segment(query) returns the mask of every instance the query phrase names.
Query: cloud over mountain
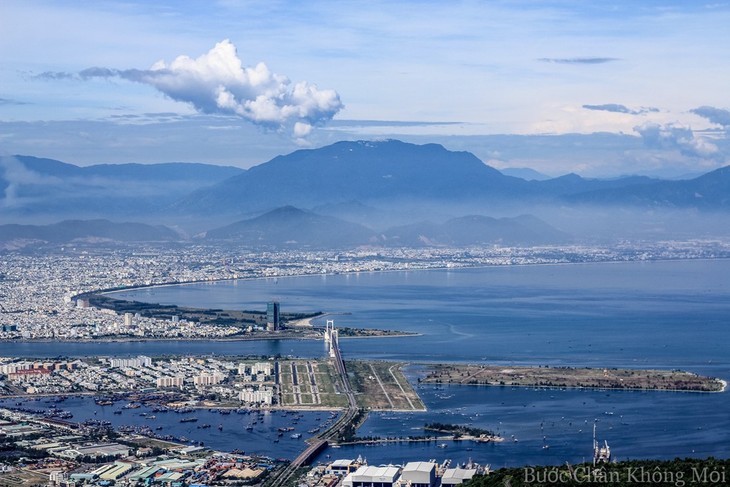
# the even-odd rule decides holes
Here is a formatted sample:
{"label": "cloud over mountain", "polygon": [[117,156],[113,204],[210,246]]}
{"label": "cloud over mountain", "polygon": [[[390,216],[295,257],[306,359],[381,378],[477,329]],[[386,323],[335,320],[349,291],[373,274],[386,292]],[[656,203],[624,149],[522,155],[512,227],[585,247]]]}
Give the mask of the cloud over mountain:
{"label": "cloud over mountain", "polygon": [[708,159],[718,157],[720,154],[719,148],[713,143],[702,137],[696,137],[693,131],[689,128],[676,125],[671,123],[662,125],[655,123],[647,123],[633,128],[642,138],[646,147],[653,149],[675,149],[680,151],[683,155]]}
{"label": "cloud over mountain", "polygon": [[231,41],[225,40],[216,44],[209,52],[194,59],[185,55],[179,56],[171,62],[159,61],[147,70],[131,69],[123,70],[100,67],[92,67],[76,73],[48,72],[40,74],[37,78],[54,80],[69,79],[119,78],[152,86],[173,100],[191,104],[197,111],[209,114],[236,115],[255,124],[291,134],[295,139],[302,139],[310,134],[314,126],[327,122],[343,107],[338,94],[334,90],[320,89],[314,84],[304,81],[293,83],[285,76],[274,73],[262,62],[253,67],[245,67],[238,55],[236,48]]}

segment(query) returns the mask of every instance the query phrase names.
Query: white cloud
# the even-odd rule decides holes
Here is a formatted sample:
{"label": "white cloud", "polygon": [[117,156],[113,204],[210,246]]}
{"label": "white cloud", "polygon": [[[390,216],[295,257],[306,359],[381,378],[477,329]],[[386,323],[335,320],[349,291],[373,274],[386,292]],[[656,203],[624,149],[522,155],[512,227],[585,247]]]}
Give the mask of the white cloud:
{"label": "white cloud", "polygon": [[21,205],[24,198],[18,194],[20,186],[31,184],[53,184],[59,182],[56,178],[39,174],[29,169],[20,161],[14,157],[9,155],[5,156],[0,156],[0,183],[3,179],[6,185],[0,199],[0,208],[10,208]]}
{"label": "white cloud", "polygon": [[244,67],[235,47],[228,39],[218,43],[207,53],[195,59],[181,55],[167,65],[164,61],[157,62],[136,81],[149,84],[175,100],[190,103],[198,110],[205,113],[235,114],[254,123],[274,128],[290,130],[297,139],[309,134],[313,126],[330,120],[343,106],[337,93],[333,90],[321,90],[315,85],[304,81],[292,84],[287,77],[271,72],[264,62],[252,67]]}
{"label": "white cloud", "polygon": [[719,155],[719,148],[714,144],[702,137],[697,137],[690,128],[680,126],[670,123],[662,125],[654,123],[648,123],[634,128],[634,129],[642,138],[646,146],[653,149],[677,149],[683,154],[689,156],[694,156],[702,158],[713,158]]}
{"label": "white cloud", "polygon": [[293,132],[295,137],[300,138],[308,136],[311,132],[313,128],[310,124],[300,122],[296,122],[293,128]]}
{"label": "white cloud", "polygon": [[236,48],[231,41],[225,40],[216,44],[209,52],[194,59],[185,55],[179,56],[168,64],[162,60],[155,63],[147,70],[132,69],[122,70],[99,67],[88,68],[78,73],[50,72],[43,73],[37,77],[49,80],[75,78],[85,80],[96,78],[119,78],[150,85],[174,100],[191,104],[199,113],[236,115],[255,124],[289,133],[298,139],[310,134],[314,126],[322,124],[332,119],[343,107],[337,92],[329,89],[320,89],[314,84],[303,81],[294,84],[285,76],[274,73],[262,62],[253,67],[245,67],[238,56]]}

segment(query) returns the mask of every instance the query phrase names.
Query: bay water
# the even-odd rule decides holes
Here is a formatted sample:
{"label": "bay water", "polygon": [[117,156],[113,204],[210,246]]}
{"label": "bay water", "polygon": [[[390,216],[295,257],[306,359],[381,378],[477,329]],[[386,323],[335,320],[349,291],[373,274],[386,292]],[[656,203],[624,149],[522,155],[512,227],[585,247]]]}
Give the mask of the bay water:
{"label": "bay water", "polygon": [[[730,372],[730,260],[683,260],[679,261],[514,266],[379,273],[362,273],[232,281],[151,288],[113,293],[117,298],[198,307],[265,310],[266,302],[279,300],[283,312],[327,312],[315,325],[332,318],[338,326],[374,328],[415,332],[419,336],[340,340],[345,359],[397,360],[415,364],[422,362],[461,362],[495,364],[681,369],[729,380]],[[429,411],[422,413],[373,413],[358,433],[362,436],[401,436],[421,433],[426,422],[466,424],[499,432],[507,441],[494,444],[459,442],[419,444],[400,443],[377,446],[356,445],[325,449],[319,459],[366,456],[371,464],[450,458],[457,463],[471,459],[497,467],[505,465],[552,464],[590,460],[594,422],[600,439],[607,439],[616,458],[730,457],[730,393],[709,394],[662,392],[537,389],[530,388],[418,385],[418,389]],[[64,344],[62,350],[52,342],[0,343],[0,355],[49,357],[53,356],[197,354],[325,356],[322,342],[303,340],[269,340],[265,341],[148,341],[113,343],[95,342]],[[239,450],[251,450],[245,433],[231,431],[232,439],[221,442],[221,446],[240,442]],[[414,364],[407,370],[415,385],[423,367]],[[278,456],[293,457],[289,450]]]}

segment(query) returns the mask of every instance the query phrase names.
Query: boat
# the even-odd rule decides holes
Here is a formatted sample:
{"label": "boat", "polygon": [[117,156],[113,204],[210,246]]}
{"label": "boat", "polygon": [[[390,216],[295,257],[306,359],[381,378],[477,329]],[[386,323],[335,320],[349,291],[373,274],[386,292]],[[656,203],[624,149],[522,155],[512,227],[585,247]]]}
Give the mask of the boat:
{"label": "boat", "polygon": [[611,453],[610,448],[606,440],[604,440],[604,446],[600,446],[596,438],[596,426],[594,422],[593,431],[593,464],[595,465],[599,463],[609,463],[611,459]]}
{"label": "boat", "polygon": [[181,424],[182,423],[193,422],[197,422],[198,420],[198,418],[194,417],[188,417],[180,419]]}
{"label": "boat", "polygon": [[293,439],[298,439],[302,437],[302,434],[300,433],[296,433],[289,436]]}
{"label": "boat", "polygon": [[446,443],[442,443],[438,445],[438,448],[446,448],[449,446]]}

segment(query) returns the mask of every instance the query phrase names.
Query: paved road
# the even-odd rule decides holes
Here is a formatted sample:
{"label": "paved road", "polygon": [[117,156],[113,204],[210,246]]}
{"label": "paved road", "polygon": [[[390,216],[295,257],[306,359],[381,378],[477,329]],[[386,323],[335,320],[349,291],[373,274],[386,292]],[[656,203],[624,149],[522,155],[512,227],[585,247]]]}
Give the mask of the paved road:
{"label": "paved road", "polygon": [[357,403],[353,392],[351,388],[346,369],[339,348],[335,347],[335,351],[334,364],[342,383],[343,389],[343,393],[347,396],[348,402],[348,407],[346,411],[330,428],[316,436],[308,440],[309,446],[278,475],[272,478],[270,485],[282,486],[286,484],[300,467],[308,463],[314,455],[327,445],[330,440],[337,437],[340,433],[355,417],[358,411]]}

